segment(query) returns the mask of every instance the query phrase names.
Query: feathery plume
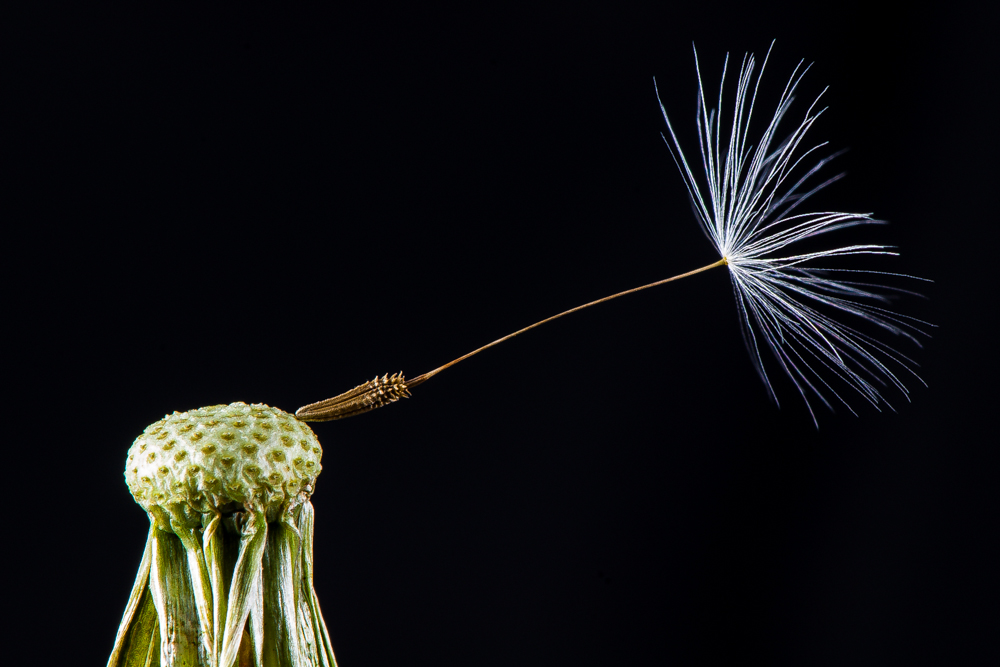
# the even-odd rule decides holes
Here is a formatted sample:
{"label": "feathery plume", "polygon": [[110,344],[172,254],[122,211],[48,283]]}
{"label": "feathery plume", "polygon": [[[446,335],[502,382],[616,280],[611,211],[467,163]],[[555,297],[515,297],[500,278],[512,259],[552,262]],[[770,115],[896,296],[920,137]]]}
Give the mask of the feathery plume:
{"label": "feathery plume", "polygon": [[[910,375],[923,383],[914,370],[915,363],[886,344],[852,326],[861,320],[917,344],[923,322],[883,307],[894,288],[841,279],[834,272],[915,278],[894,273],[816,266],[819,261],[853,255],[896,255],[891,246],[869,244],[836,246],[830,249],[797,252],[788,248],[806,239],[856,226],[884,223],[867,213],[823,212],[800,213],[795,211],[809,197],[841,177],[842,173],[813,185],[814,177],[838,152],[803,166],[804,160],[826,145],[821,143],[802,151],[804,137],[825,109],[817,108],[822,92],[807,109],[797,127],[781,140],[777,130],[793,103],[797,87],[809,68],[800,61],[793,71],[762,134],[751,143],[750,129],[760,81],[770,50],[758,72],[753,54],[744,55],[736,82],[732,117],[723,124],[723,96],[729,59],[727,53],[715,108],[709,107],[695,50],[696,73],[698,78],[697,125],[704,177],[698,178],[684,154],[657,89],[657,95],[670,136],[663,137],[684,180],[696,218],[729,269],[744,336],[751,358],[773,401],[778,401],[762,359],[762,348],[769,348],[804,400],[815,423],[810,397],[816,397],[831,410],[835,400],[854,412],[848,402],[828,380],[833,376],[877,408],[883,404],[891,408],[883,393],[891,385],[908,398],[909,391],[897,375]],[[852,325],[834,319],[834,315],[851,315]]]}

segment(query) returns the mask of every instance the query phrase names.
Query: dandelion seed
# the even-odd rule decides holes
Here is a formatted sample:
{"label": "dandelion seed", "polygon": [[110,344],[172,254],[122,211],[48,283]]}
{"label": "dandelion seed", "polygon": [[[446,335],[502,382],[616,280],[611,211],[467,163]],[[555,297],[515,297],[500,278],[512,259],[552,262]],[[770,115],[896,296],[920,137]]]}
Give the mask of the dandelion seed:
{"label": "dandelion seed", "polygon": [[[800,150],[806,134],[825,109],[816,109],[822,92],[807,109],[797,128],[777,142],[779,126],[791,107],[797,87],[810,67],[797,64],[764,131],[754,143],[749,141],[754,108],[766,59],[755,77],[756,62],[752,53],[744,56],[737,79],[732,117],[723,137],[722,105],[729,57],[724,67],[715,109],[709,109],[695,51],[698,86],[697,127],[704,174],[702,187],[683,151],[661,100],[660,105],[671,138],[663,137],[684,180],[696,218],[721,257],[719,262],[687,273],[602,298],[552,316],[481,347],[449,363],[407,382],[399,375],[401,385],[410,389],[457,363],[520,334],[560,317],[619,297],[725,265],[729,269],[744,338],[755,367],[775,404],[778,400],[762,359],[762,348],[769,348],[804,400],[813,420],[817,424],[810,397],[817,398],[831,410],[835,400],[857,414],[830,381],[842,383],[877,408],[890,405],[882,393],[891,385],[909,400],[909,391],[897,374],[904,373],[923,383],[914,370],[916,364],[889,345],[828,314],[847,315],[918,344],[916,336],[927,323],[882,307],[890,299],[884,292],[908,292],[902,289],[834,278],[835,272],[920,279],[896,273],[815,266],[817,261],[859,255],[897,255],[891,246],[870,244],[837,246],[832,249],[786,253],[789,246],[818,236],[856,226],[884,224],[867,213],[824,212],[794,213],[804,201],[841,177],[842,173],[812,186],[816,174],[840,153],[830,155],[805,168],[802,162],[826,143]],[[338,408],[341,396],[300,408],[296,416],[309,422],[336,419],[355,413]]]}
{"label": "dandelion seed", "polygon": [[[765,129],[755,143],[747,141],[764,64],[755,76],[756,63],[753,54],[744,55],[738,76],[731,124],[723,138],[722,113],[708,106],[695,51],[698,86],[697,125],[707,199],[679,143],[661,99],[660,105],[671,139],[664,138],[684,180],[696,218],[722,259],[702,268],[586,303],[525,327],[407,382],[401,373],[393,377],[401,391],[393,396],[408,396],[407,391],[461,361],[534,328],[579,310],[721,266],[728,266],[744,337],[754,365],[774,402],[778,400],[762,359],[762,348],[770,348],[780,367],[796,386],[817,426],[810,398],[817,398],[831,410],[835,400],[857,414],[828,380],[844,384],[877,408],[890,405],[882,393],[891,385],[909,399],[909,391],[897,374],[903,372],[923,382],[913,370],[916,364],[890,346],[827,313],[850,316],[918,344],[916,336],[927,323],[874,304],[890,301],[882,291],[908,292],[897,288],[834,278],[834,272],[921,279],[896,273],[815,266],[816,261],[856,255],[897,255],[891,246],[870,244],[837,246],[831,249],[785,254],[788,246],[825,234],[856,226],[884,224],[867,213],[823,212],[793,213],[804,201],[841,177],[842,173],[812,186],[813,177],[840,152],[824,157],[806,169],[802,162],[826,143],[800,150],[805,135],[825,109],[816,109],[821,95],[812,102],[796,129],[776,142],[779,125],[791,107],[795,91],[809,67],[797,64]],[[358,414],[352,406],[360,400],[368,410],[386,403],[364,394],[373,390],[370,382],[340,396],[299,408],[295,415],[303,421],[325,421]],[[728,54],[719,89],[717,108],[722,109]]]}

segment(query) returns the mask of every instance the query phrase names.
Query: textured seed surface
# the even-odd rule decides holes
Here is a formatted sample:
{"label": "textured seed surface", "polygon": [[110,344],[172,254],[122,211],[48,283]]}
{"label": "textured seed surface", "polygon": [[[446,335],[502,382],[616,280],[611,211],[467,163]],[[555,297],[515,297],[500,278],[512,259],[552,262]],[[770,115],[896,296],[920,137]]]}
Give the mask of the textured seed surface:
{"label": "textured seed surface", "polygon": [[[159,509],[176,511],[180,505],[184,514],[200,514],[252,502],[276,509],[288,500],[304,492],[309,496],[321,467],[320,462],[322,451],[315,435],[309,427],[284,411],[261,404],[234,403],[227,406],[217,405],[181,413],[176,412],[151,425],[136,439],[128,453],[125,475],[127,485],[137,503],[148,511]],[[294,441],[301,443],[300,453],[292,460],[282,450]]]}

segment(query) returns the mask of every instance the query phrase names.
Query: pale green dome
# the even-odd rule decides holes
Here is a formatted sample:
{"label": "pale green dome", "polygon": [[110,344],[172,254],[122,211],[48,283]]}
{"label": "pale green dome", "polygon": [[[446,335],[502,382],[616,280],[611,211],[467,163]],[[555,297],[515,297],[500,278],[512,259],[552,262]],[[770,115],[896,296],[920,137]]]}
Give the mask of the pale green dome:
{"label": "pale green dome", "polygon": [[133,497],[146,511],[162,517],[162,510],[175,517],[183,515],[190,526],[200,522],[202,514],[241,510],[246,503],[263,508],[271,522],[293,500],[304,494],[308,499],[320,470],[322,450],[310,427],[284,411],[261,404],[248,405],[238,402],[228,405],[217,405],[169,415],[148,427],[134,442],[128,453],[125,478]]}

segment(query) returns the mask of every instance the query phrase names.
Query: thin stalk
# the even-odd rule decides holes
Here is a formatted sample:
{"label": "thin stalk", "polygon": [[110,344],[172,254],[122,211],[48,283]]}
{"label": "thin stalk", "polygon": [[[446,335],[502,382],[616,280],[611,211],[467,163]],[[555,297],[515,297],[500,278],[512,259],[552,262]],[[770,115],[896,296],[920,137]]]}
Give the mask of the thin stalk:
{"label": "thin stalk", "polygon": [[505,336],[466,354],[429,372],[423,374],[411,380],[406,381],[407,388],[411,389],[450,367],[485,350],[542,325],[575,312],[627,295],[687,277],[727,264],[727,260],[724,258],[712,264],[685,273],[598,299],[549,317]]}
{"label": "thin stalk", "polygon": [[313,422],[337,420],[366,412],[409,396],[409,390],[419,385],[448,368],[485,350],[542,325],[569,314],[630,294],[700,273],[729,263],[724,258],[710,265],[662,280],[611,295],[570,309],[535,323],[485,345],[427,373],[407,381],[401,373],[374,379],[340,395],[301,407],[294,415],[301,421]]}

